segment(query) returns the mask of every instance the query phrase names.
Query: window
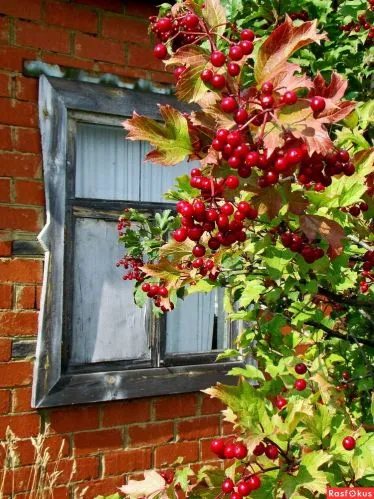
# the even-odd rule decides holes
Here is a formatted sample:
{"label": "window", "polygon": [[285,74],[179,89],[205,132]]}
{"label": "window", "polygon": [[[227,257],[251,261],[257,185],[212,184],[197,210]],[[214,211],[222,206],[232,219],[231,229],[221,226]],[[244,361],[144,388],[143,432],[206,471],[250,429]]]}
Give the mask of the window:
{"label": "window", "polygon": [[178,105],[171,97],[46,77],[42,76],[40,82],[40,115],[47,211],[47,222],[39,237],[46,254],[33,400],[36,407],[119,399],[198,390],[224,378],[227,370],[233,363],[214,363],[217,352],[230,346],[235,333],[222,314],[222,294],[218,292],[205,295],[198,294],[190,296],[165,318],[156,320],[148,303],[142,310],[133,305],[132,283],[121,279],[121,272],[114,263],[123,255],[123,247],[117,243],[116,225],[119,214],[127,207],[134,207],[150,214],[165,208],[175,208],[162,200],[162,193],[173,185],[175,177],[189,171],[192,164],[168,168],[142,163],[148,146],[141,142],[125,141],[121,121],[134,111],[157,118],[157,102]]}

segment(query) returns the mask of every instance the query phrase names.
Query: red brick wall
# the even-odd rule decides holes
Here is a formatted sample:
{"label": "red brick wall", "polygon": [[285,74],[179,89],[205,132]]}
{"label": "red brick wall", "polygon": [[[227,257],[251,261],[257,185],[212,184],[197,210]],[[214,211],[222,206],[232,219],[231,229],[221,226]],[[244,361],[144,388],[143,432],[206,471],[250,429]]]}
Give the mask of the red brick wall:
{"label": "red brick wall", "polygon": [[[37,79],[23,76],[22,71],[24,59],[35,59],[98,73],[109,72],[125,78],[144,78],[159,82],[170,82],[170,75],[163,73],[161,64],[152,57],[147,34],[147,17],[155,11],[148,1],[95,0],[0,0],[0,312],[0,439],[4,438],[7,425],[22,439],[18,446],[20,461],[14,484],[21,497],[29,497],[25,493],[34,453],[28,437],[37,435],[50,421],[52,434],[47,441],[53,460],[57,455],[62,439],[67,439],[62,462],[64,472],[58,480],[59,492],[55,497],[73,497],[76,492],[89,484],[87,498],[103,493],[113,493],[124,481],[124,475],[138,473],[149,467],[166,467],[179,456],[185,456],[187,462],[195,463],[212,459],[208,443],[214,435],[226,433],[220,418],[218,404],[197,394],[101,404],[36,412],[30,406],[33,361],[29,358],[12,358],[12,341],[22,339],[35,339],[42,272],[42,259],[11,256],[15,240],[34,239],[44,224],[44,200],[37,107]],[[73,456],[77,462],[77,470],[69,490],[65,485],[71,470]],[[7,479],[6,489],[12,485]]]}

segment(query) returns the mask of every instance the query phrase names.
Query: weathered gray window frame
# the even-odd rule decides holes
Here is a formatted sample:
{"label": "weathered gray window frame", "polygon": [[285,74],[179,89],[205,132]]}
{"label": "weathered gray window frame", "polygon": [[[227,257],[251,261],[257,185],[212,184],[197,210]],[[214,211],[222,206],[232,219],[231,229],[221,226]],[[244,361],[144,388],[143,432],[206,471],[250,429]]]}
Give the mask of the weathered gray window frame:
{"label": "weathered gray window frame", "polygon": [[[178,354],[166,365],[156,367],[126,366],[121,362],[109,362],[87,367],[71,368],[67,362],[67,353],[69,348],[67,306],[69,283],[69,276],[65,276],[65,265],[73,251],[70,219],[77,214],[89,217],[92,210],[100,212],[109,220],[114,220],[123,209],[138,204],[133,202],[98,201],[74,199],[74,204],[66,194],[73,176],[68,173],[73,167],[75,153],[71,118],[88,113],[97,116],[97,123],[105,124],[130,116],[135,108],[139,114],[144,114],[159,119],[157,104],[171,103],[176,107],[180,107],[175,99],[170,96],[102,86],[84,82],[41,76],[39,87],[39,113],[45,177],[46,209],[46,224],[38,237],[45,252],[45,264],[33,388],[33,406],[38,408],[132,398],[197,391],[218,381],[230,382],[231,378],[226,376],[227,370],[238,363],[234,362],[214,363],[215,353],[184,355]],[[142,209],[153,212],[166,206],[156,203],[142,203]],[[156,357],[162,347],[158,342],[153,342]],[[156,335],[160,323],[155,322],[153,329]]]}

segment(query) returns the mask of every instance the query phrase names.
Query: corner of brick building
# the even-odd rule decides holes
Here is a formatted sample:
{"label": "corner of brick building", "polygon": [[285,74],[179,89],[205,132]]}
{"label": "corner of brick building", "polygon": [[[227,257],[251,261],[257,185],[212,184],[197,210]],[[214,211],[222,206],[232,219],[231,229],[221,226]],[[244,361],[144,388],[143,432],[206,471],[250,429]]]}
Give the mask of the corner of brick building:
{"label": "corner of brick building", "polygon": [[[154,2],[111,0],[36,0],[0,1],[0,181],[0,438],[4,438],[8,425],[20,439],[18,446],[19,462],[15,478],[17,497],[27,497],[28,478],[33,460],[33,449],[29,439],[50,426],[50,433],[46,440],[52,459],[56,459],[64,442],[61,463],[63,472],[56,486],[55,497],[77,497],[82,489],[88,486],[86,498],[113,493],[130,476],[139,476],[143,470],[153,467],[168,468],[178,456],[184,456],[186,463],[212,462],[214,458],[208,447],[213,437],[230,433],[231,429],[220,418],[220,404],[198,393],[37,411],[30,406],[33,369],[32,348],[35,344],[43,267],[43,258],[33,256],[15,256],[17,241],[34,241],[44,222],[45,213],[40,138],[38,126],[38,79],[23,76],[24,60],[37,60],[83,70],[93,74],[111,73],[132,81],[141,78],[161,84],[172,83],[171,75],[164,72],[161,63],[152,57],[152,48],[147,33],[147,18],[155,12]],[[76,458],[77,468],[70,486],[65,485],[71,470],[72,458]],[[19,348],[20,343],[32,346],[31,350]]]}

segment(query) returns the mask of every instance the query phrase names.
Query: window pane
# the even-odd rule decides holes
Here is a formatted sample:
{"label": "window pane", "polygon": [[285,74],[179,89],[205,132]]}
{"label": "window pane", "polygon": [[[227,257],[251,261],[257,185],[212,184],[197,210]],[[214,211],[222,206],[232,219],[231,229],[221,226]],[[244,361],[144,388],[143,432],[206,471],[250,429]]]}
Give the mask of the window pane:
{"label": "window pane", "polygon": [[166,353],[192,353],[207,352],[218,349],[224,349],[228,347],[228,329],[223,310],[223,293],[222,290],[206,294],[200,293],[193,294],[178,303],[175,309],[171,312],[167,314],[167,330]]}
{"label": "window pane", "polygon": [[121,271],[115,264],[123,255],[123,247],[117,243],[116,223],[92,219],[77,219],[75,233],[74,287],[73,331],[71,358],[72,363],[89,363],[109,360],[146,359],[150,358],[146,332],[146,311],[135,306],[132,294],[132,282],[122,280]]}
{"label": "window pane", "polygon": [[194,167],[196,162],[184,163],[174,167],[165,167],[144,161],[145,154],[151,149],[146,143],[125,140],[124,130],[120,127],[86,124],[78,124],[77,146],[76,182],[75,191],[75,197],[152,202],[164,202],[163,194],[174,185],[175,178],[188,172]]}

